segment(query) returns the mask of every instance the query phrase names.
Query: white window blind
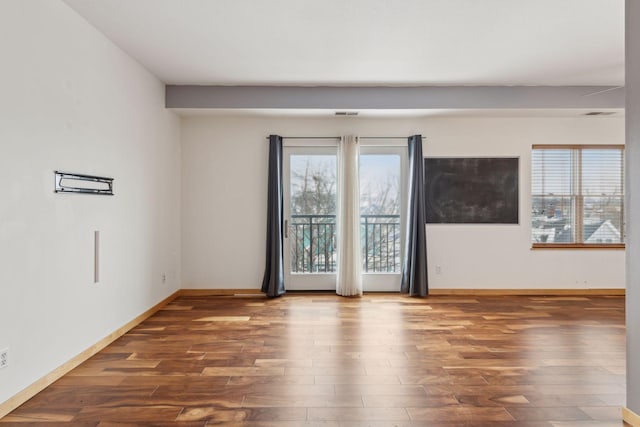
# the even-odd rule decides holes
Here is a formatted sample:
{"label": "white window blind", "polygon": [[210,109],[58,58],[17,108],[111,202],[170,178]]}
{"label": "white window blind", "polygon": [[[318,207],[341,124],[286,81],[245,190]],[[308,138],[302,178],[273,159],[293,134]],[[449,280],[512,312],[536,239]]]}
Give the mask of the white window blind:
{"label": "white window blind", "polygon": [[534,146],[532,152],[532,188],[531,239],[534,247],[624,247],[624,146]]}

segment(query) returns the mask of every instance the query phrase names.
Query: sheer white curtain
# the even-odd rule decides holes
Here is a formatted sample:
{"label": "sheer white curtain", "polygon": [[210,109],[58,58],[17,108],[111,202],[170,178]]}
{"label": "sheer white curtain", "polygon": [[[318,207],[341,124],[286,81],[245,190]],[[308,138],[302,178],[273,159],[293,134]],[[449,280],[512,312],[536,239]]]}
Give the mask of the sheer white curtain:
{"label": "sheer white curtain", "polygon": [[342,138],[339,144],[338,167],[338,188],[337,225],[337,252],[338,256],[337,267],[337,278],[336,293],[343,296],[357,296],[362,294],[361,250],[360,233],[360,219],[359,174],[358,166],[359,158],[359,143],[358,138],[348,134]]}

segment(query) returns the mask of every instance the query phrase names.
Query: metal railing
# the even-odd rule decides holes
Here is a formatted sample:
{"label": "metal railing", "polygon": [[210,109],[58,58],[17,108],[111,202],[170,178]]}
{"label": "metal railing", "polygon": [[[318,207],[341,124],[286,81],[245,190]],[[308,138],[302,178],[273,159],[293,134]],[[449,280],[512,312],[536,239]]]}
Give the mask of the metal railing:
{"label": "metal railing", "polygon": [[288,235],[291,240],[291,272],[296,273],[322,273],[335,272],[336,258],[336,241],[335,234],[336,230],[335,215],[292,215],[289,226]]}
{"label": "metal railing", "polygon": [[400,256],[401,250],[400,246],[401,242],[400,219],[400,215],[361,215],[361,235],[363,254],[363,272],[400,272]]}
{"label": "metal railing", "polygon": [[[296,273],[330,273],[336,271],[336,215],[292,215],[288,228],[288,236],[291,241],[291,272]],[[363,272],[400,272],[401,235],[399,215],[361,215],[361,236]]]}

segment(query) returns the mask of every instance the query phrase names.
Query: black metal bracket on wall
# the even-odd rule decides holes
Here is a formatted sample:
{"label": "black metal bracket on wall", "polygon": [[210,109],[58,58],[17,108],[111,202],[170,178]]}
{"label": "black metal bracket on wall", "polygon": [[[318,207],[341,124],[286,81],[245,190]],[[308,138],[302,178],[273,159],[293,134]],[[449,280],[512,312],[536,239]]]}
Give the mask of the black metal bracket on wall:
{"label": "black metal bracket on wall", "polygon": [[114,195],[113,190],[113,178],[62,172],[58,171],[54,171],[55,177],[55,193],[78,193],[85,194],[108,195]]}

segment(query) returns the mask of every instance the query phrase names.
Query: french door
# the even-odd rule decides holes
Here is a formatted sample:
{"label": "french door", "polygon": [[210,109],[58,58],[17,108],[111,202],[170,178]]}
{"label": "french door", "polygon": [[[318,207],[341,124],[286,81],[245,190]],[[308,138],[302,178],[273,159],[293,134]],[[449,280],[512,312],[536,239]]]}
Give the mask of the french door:
{"label": "french door", "polygon": [[284,258],[285,268],[285,285],[288,290],[336,290],[336,265],[337,255],[336,250],[337,162],[337,147],[333,144],[329,146],[284,147],[283,156],[283,187],[285,230]]}
{"label": "french door", "polygon": [[[337,186],[337,148],[334,143],[324,146],[285,146],[283,153],[283,185],[285,228],[284,262],[285,266],[285,287],[290,290],[335,290],[337,261],[336,220],[337,195],[340,190]],[[361,233],[363,285],[364,291],[398,291],[400,287],[401,262],[404,234],[404,208],[406,147],[361,146],[359,166],[360,172]]]}
{"label": "french door", "polygon": [[404,220],[406,187],[404,170],[406,170],[407,146],[364,146],[360,148],[359,170],[360,174],[360,198],[363,287],[364,291],[399,291],[401,279],[401,263],[404,246]]}

